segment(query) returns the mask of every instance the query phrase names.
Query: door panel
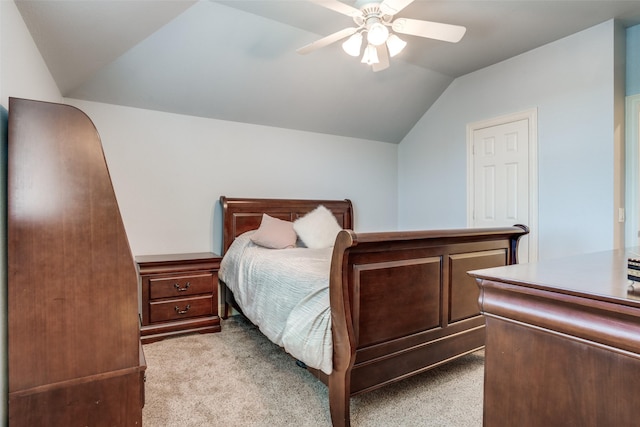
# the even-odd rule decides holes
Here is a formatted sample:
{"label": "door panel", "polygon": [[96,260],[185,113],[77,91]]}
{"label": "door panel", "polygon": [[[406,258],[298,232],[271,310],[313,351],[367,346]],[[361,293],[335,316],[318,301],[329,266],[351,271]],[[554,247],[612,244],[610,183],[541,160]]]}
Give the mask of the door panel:
{"label": "door panel", "polygon": [[[521,119],[510,122],[473,130],[473,227],[490,227],[511,226],[518,223],[529,225],[529,119]],[[528,262],[528,241],[526,236],[520,241],[519,252],[519,262]]]}

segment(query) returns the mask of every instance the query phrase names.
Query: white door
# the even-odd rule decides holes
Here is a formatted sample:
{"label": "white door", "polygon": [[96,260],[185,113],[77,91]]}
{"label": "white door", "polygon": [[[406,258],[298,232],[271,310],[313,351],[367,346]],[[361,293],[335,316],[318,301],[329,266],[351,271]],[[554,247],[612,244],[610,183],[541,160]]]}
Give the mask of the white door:
{"label": "white door", "polygon": [[[532,172],[530,168],[530,118],[526,117],[486,126],[478,126],[470,128],[470,194],[470,226],[475,227],[498,227],[522,224],[532,227],[531,208],[531,181]],[[530,256],[530,236],[525,236],[520,241],[518,251],[518,263],[524,263],[537,258]]]}

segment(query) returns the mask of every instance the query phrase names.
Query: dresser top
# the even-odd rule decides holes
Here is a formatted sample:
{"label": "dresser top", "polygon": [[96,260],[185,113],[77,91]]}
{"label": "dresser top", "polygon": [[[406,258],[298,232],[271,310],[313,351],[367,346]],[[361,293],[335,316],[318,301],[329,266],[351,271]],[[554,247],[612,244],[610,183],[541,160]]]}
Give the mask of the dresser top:
{"label": "dresser top", "polygon": [[629,258],[640,259],[640,248],[636,247],[619,250],[615,250],[592,253],[525,264],[520,264],[472,271],[468,273],[475,278],[539,289],[570,295],[575,295],[596,300],[609,301],[640,307],[640,282],[633,282],[627,279]]}

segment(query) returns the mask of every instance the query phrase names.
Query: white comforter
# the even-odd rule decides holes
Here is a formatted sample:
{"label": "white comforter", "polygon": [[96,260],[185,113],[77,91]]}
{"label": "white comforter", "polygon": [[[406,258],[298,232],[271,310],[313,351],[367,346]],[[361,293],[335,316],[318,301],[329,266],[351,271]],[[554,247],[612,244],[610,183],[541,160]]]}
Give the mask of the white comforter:
{"label": "white comforter", "polygon": [[250,241],[250,231],[235,239],[221,262],[219,277],[232,291],[237,302],[245,315],[273,342],[282,347],[291,355],[309,366],[330,374],[332,370],[332,351],[331,320],[329,296],[329,273],[332,248],[321,249],[295,248],[277,250],[263,248]]}

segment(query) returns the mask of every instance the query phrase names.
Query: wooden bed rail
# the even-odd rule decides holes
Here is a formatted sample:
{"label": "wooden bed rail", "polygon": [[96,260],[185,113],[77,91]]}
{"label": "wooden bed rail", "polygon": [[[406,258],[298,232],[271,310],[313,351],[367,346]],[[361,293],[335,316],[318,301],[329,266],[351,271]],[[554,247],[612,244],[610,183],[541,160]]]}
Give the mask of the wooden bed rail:
{"label": "wooden bed rail", "polygon": [[466,271],[516,263],[518,240],[530,231],[526,226],[518,225],[514,227],[377,233],[356,233],[350,230],[342,230],[337,237],[333,252],[330,277],[330,297],[334,348],[333,371],[328,379],[331,414],[334,427],[350,425],[350,397],[421,372],[484,347],[484,317],[480,314],[478,304],[478,287]]}

